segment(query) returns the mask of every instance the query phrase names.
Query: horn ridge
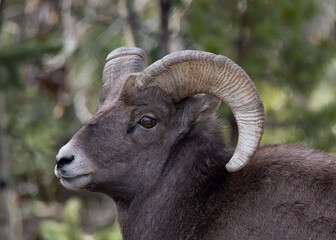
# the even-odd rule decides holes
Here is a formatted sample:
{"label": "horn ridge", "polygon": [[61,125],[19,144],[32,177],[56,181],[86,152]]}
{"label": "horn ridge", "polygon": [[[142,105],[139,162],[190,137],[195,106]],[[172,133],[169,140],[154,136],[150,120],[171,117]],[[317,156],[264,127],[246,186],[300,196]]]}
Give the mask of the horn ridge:
{"label": "horn ridge", "polygon": [[106,63],[107,62],[113,59],[120,57],[136,55],[140,56],[146,65],[147,63],[147,58],[146,53],[142,49],[134,47],[121,47],[119,48],[114,50],[110,53],[108,55],[106,59]]}
{"label": "horn ridge", "polygon": [[117,97],[119,93],[124,78],[121,76],[125,76],[129,74],[142,72],[147,65],[147,58],[145,53],[142,49],[134,47],[121,47],[114,50],[108,54],[103,72],[102,81],[103,86],[102,87],[99,96],[99,104],[98,109],[107,99],[111,101]]}
{"label": "horn ridge", "polygon": [[200,51],[186,50],[172,53],[159,60],[143,70],[136,80],[136,84],[142,89],[150,85],[157,85],[168,94],[172,95],[175,101],[179,101],[183,98],[200,93],[204,93],[213,95],[221,99],[231,110],[237,121],[239,134],[238,143],[234,154],[226,166],[228,171],[233,172],[243,168],[250,161],[257,149],[262,138],[265,118],[263,105],[261,100],[252,81],[242,68],[227,57],[206,52]]}

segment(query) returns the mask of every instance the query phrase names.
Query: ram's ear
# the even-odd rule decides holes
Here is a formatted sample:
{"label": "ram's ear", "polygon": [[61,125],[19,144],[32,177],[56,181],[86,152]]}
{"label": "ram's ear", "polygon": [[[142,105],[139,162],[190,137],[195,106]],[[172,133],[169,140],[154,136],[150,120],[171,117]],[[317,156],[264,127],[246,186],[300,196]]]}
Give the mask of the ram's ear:
{"label": "ram's ear", "polygon": [[211,115],[215,114],[221,102],[219,99],[211,95],[203,94],[198,94],[184,99],[177,104],[177,111],[179,124],[187,125],[195,123],[199,121],[201,121],[207,118]]}

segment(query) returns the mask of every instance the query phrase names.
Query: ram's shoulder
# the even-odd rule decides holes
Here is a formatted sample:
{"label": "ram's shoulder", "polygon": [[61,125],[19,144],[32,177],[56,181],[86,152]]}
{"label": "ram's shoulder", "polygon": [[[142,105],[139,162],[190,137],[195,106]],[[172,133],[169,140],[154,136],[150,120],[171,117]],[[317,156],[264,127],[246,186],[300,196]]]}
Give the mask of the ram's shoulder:
{"label": "ram's shoulder", "polygon": [[267,168],[275,166],[286,168],[294,168],[298,170],[298,171],[303,170],[312,171],[327,168],[331,170],[336,170],[336,157],[330,154],[310,148],[304,147],[299,145],[291,144],[280,144],[278,145],[268,145],[260,147],[257,151],[253,158],[251,166]]}

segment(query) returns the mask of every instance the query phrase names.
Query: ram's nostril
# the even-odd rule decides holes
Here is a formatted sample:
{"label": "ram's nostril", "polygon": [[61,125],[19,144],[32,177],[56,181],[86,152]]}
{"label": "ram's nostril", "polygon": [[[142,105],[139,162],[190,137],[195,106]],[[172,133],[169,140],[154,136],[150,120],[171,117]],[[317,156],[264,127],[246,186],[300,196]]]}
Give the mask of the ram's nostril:
{"label": "ram's nostril", "polygon": [[73,161],[74,160],[74,156],[72,154],[71,156],[61,157],[61,158],[56,160],[57,168],[60,168],[69,163]]}

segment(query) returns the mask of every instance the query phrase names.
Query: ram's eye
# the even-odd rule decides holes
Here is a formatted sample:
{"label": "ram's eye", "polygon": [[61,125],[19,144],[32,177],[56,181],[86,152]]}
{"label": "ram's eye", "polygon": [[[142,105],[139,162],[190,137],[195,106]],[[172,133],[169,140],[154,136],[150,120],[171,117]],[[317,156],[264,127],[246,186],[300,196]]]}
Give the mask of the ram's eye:
{"label": "ram's eye", "polygon": [[140,123],[143,127],[147,128],[151,128],[155,126],[157,122],[156,119],[149,117],[146,116],[144,117],[140,120]]}

